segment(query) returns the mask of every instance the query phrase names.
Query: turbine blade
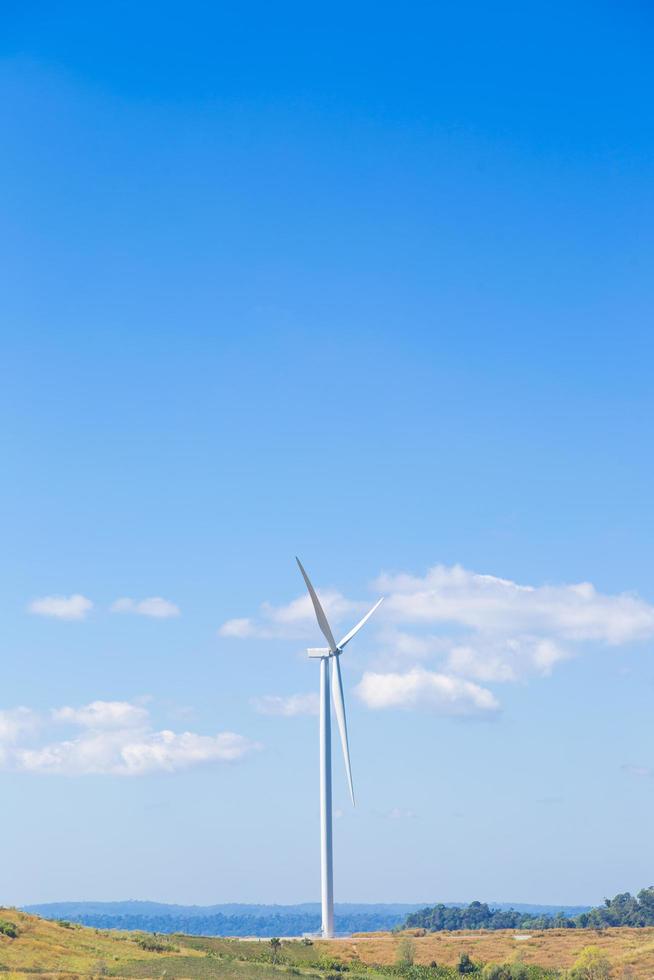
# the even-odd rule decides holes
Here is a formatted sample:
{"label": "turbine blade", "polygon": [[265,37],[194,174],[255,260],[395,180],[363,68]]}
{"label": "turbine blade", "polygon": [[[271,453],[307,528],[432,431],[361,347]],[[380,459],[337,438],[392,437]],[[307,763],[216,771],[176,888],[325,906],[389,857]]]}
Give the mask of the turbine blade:
{"label": "turbine blade", "polygon": [[346,635],[338,644],[338,649],[342,650],[345,646],[359,631],[373,614],[383,601],[384,596],[377,601],[377,602],[370,610]]}
{"label": "turbine blade", "polygon": [[301,562],[296,555],[296,560],[303,577],[313,604],[314,609],[319,626],[330,646],[330,650],[332,653],[336,650],[336,646],[332,632],[323,609],[316,593]]}
{"label": "turbine blade", "polygon": [[332,691],[336,716],[339,730],[351,800],[354,807],[355,803],[350,761],[347,728],[339,655],[332,657]]}

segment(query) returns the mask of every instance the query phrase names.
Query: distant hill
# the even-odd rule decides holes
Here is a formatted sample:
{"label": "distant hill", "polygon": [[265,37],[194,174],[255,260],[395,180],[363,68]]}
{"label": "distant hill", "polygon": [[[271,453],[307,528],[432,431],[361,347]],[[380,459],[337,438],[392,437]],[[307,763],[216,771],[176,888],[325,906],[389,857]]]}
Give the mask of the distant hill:
{"label": "distant hill", "polygon": [[[295,936],[319,931],[320,925],[320,903],[304,903],[293,905],[265,905],[232,903],[203,906],[170,905],[154,902],[130,900],[119,902],[69,902],[40,904],[25,906],[25,911],[50,919],[65,920],[104,929],[139,930],[150,932],[213,936]],[[337,903],[335,907],[335,927],[338,934],[350,934],[356,932],[387,931],[402,925],[410,915],[424,909],[424,905],[399,903],[378,904]],[[524,915],[555,915],[561,912],[573,917],[586,910],[588,906],[556,906],[492,903],[494,909],[513,909]],[[444,903],[446,908],[460,908],[459,903]]]}

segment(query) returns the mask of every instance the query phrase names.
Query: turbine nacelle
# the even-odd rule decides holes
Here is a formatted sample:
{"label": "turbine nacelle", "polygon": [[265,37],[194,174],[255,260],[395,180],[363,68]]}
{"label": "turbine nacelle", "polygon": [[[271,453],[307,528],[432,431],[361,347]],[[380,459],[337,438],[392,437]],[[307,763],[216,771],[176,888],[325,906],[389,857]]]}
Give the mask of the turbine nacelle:
{"label": "turbine nacelle", "polygon": [[328,648],[308,648],[307,653],[309,658],[320,659],[325,658],[336,655],[341,651],[333,651]]}

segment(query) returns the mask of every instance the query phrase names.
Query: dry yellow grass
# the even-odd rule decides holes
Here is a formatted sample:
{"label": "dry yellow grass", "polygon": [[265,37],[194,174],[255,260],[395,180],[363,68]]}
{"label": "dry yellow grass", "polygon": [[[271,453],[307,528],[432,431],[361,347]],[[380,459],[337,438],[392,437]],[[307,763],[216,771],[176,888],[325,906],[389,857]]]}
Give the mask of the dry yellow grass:
{"label": "dry yellow grass", "polygon": [[[426,965],[433,961],[445,965],[454,965],[462,952],[467,952],[475,960],[489,962],[511,962],[519,952],[524,963],[561,969],[569,968],[584,947],[591,945],[598,946],[610,960],[617,978],[621,977],[624,966],[631,966],[633,977],[639,980],[654,980],[654,928],[614,928],[598,932],[594,930],[488,931],[445,932],[416,936],[410,931],[401,935],[412,935],[415,946],[415,963]],[[357,934],[348,940],[334,940],[324,944],[335,957],[349,960],[357,958],[367,964],[390,964],[395,962],[400,937],[395,934]],[[515,935],[529,935],[529,939],[517,940]]]}

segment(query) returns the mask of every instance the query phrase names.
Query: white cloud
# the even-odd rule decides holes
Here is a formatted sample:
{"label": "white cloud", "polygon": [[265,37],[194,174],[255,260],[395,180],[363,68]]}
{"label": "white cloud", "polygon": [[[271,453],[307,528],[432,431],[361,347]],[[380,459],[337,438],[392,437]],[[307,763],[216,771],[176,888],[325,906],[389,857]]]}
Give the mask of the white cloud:
{"label": "white cloud", "polygon": [[444,714],[465,715],[495,713],[499,708],[499,704],[492,692],[470,681],[441,673],[428,671],[421,667],[416,667],[404,673],[385,673],[365,672],[356,690],[357,696],[371,709],[427,707]]}
{"label": "white cloud", "polygon": [[17,771],[66,775],[102,775],[137,776],[159,771],[171,772],[204,763],[235,761],[260,747],[246,737],[232,732],[204,735],[186,731],[178,733],[169,730],[153,731],[148,711],[139,703],[95,701],[80,708],[65,707],[53,709],[49,716],[54,723],[67,723],[82,729],[78,735],[69,739],[47,741],[43,744],[32,745],[39,723],[45,724],[45,720],[24,708],[0,712],[0,764],[2,768]]}
{"label": "white cloud", "polygon": [[287,717],[292,717],[300,715],[318,715],[319,701],[317,694],[313,693],[296,694],[285,697],[274,695],[266,695],[251,699],[251,703],[257,712],[268,715],[275,715]]}
{"label": "white cloud", "polygon": [[24,707],[18,707],[13,709],[0,710],[0,768],[6,767],[13,754],[15,744],[26,738],[29,739],[39,728],[39,717],[29,709]]}
{"label": "white cloud", "polygon": [[[261,605],[259,618],[236,618],[228,620],[222,624],[218,631],[219,635],[234,638],[244,638],[255,637],[267,639],[282,638],[294,639],[311,638],[318,630],[312,604],[308,594],[303,594],[285,605],[275,606],[266,602]],[[357,615],[366,610],[366,604],[349,600],[336,590],[317,590],[319,597],[330,623],[334,627],[348,617],[353,621],[347,625],[353,625]]]}
{"label": "white cloud", "polygon": [[16,753],[18,768],[29,772],[68,775],[143,775],[158,771],[172,772],[202,763],[221,761],[233,761],[242,757],[256,747],[250,740],[234,733],[224,732],[214,736],[204,736],[189,732],[177,733],[168,730],[141,733],[130,730],[114,732],[108,731],[85,734],[77,739],[49,744],[37,749],[23,749]]}
{"label": "white cloud", "polygon": [[172,602],[161,597],[151,597],[140,600],[136,600],[128,597],[124,597],[116,600],[111,607],[111,612],[122,613],[129,613],[141,615],[153,618],[170,618],[179,616],[181,612],[178,606]]}
{"label": "white cloud", "polygon": [[[491,575],[472,572],[460,566],[435,565],[423,576],[404,574],[382,574],[373,585],[375,595],[384,594],[387,599],[365,634],[375,640],[374,655],[366,660],[369,668],[358,688],[363,700],[370,708],[398,702],[404,706],[428,703],[442,711],[468,712],[497,710],[497,698],[482,685],[516,682],[549,675],[561,662],[599,645],[613,648],[654,638],[654,605],[631,593],[602,594],[590,582],[534,586]],[[303,595],[284,606],[261,605],[259,617],[230,620],[221,627],[222,635],[237,637],[309,637],[318,635],[309,595]],[[350,600],[334,590],[320,593],[330,621],[347,618],[351,622],[369,603]],[[348,664],[354,662],[348,650]]]}
{"label": "white cloud", "polygon": [[615,645],[654,636],[654,607],[637,596],[627,594],[609,595],[598,593],[591,583],[551,586],[521,585],[506,579],[470,572],[460,566],[436,565],[423,578],[406,575],[381,575],[375,586],[389,595],[385,604],[386,615],[404,624],[454,624],[486,633],[552,635],[574,642],[593,640]]}
{"label": "white cloud", "polygon": [[247,618],[236,618],[226,621],[219,629],[219,635],[228,637],[243,638],[256,635],[257,631],[252,621]]}
{"label": "white cloud", "polygon": [[444,654],[451,648],[451,642],[447,637],[424,634],[409,633],[397,627],[387,626],[384,630],[382,636],[384,645],[396,659],[405,659],[424,660],[438,654]]}
{"label": "white cloud", "polygon": [[654,637],[654,606],[632,594],[601,594],[589,583],[537,586],[519,584],[496,576],[476,574],[458,566],[437,565],[423,577],[404,575],[381,575],[374,588],[387,594],[384,610],[386,625],[381,637],[384,663],[390,665],[439,657],[447,673],[486,683],[514,682],[531,675],[547,676],[558,663],[575,655],[593,643],[613,647]]}
{"label": "white cloud", "polygon": [[485,682],[499,682],[516,681],[529,672],[534,672],[543,676],[549,675],[556,663],[567,658],[570,654],[552,640],[529,636],[501,637],[484,636],[477,638],[472,638],[465,644],[452,646],[446,660],[447,669],[453,673]]}
{"label": "white cloud", "polygon": [[[264,602],[262,609],[265,617],[272,622],[280,624],[293,624],[312,625],[315,621],[315,613],[308,593],[304,593],[288,604],[276,607]],[[335,590],[317,590],[321,604],[330,622],[340,622],[347,614],[359,612],[362,607],[361,603],[354,602],[345,598],[342,594]]]}
{"label": "white cloud", "polygon": [[93,607],[92,601],[80,594],[74,594],[70,596],[46,596],[32,600],[28,606],[28,611],[36,615],[46,616],[66,620],[79,620],[84,619]]}
{"label": "white cloud", "polygon": [[38,714],[25,707],[19,707],[8,710],[0,710],[0,746],[11,745],[27,734],[31,734],[38,729],[39,723]]}

